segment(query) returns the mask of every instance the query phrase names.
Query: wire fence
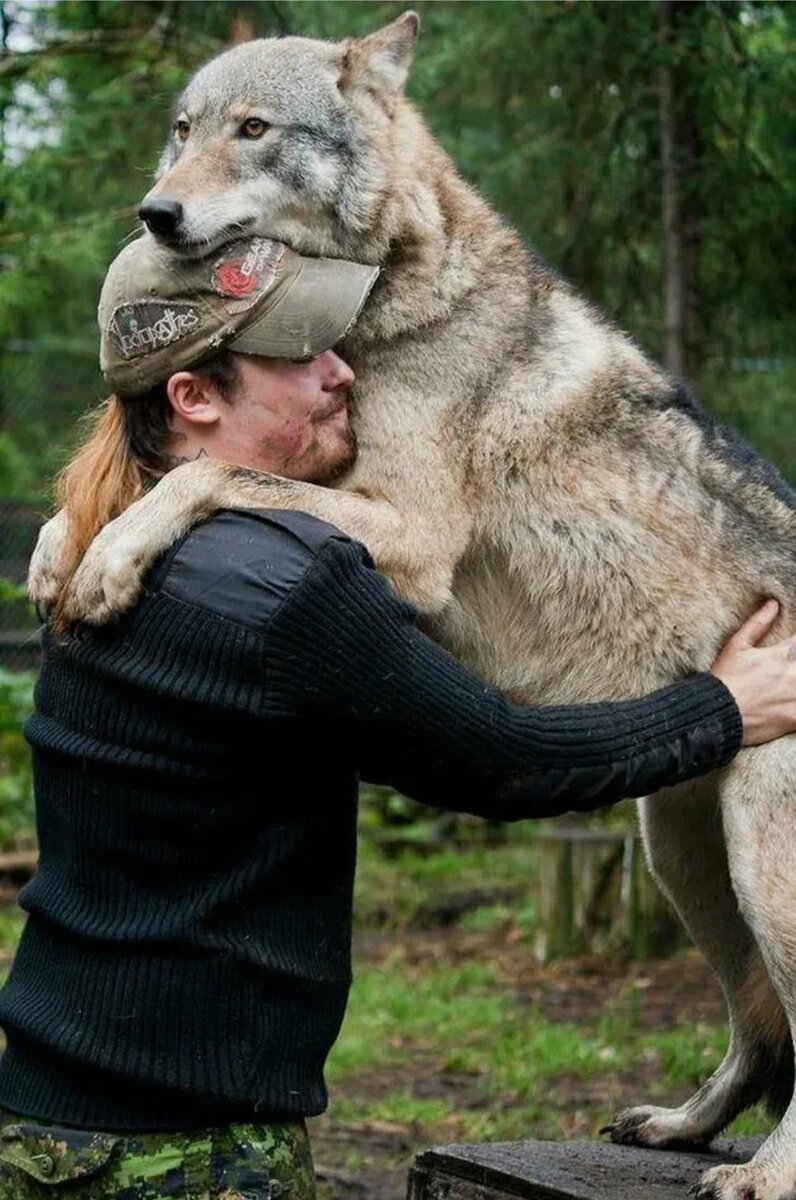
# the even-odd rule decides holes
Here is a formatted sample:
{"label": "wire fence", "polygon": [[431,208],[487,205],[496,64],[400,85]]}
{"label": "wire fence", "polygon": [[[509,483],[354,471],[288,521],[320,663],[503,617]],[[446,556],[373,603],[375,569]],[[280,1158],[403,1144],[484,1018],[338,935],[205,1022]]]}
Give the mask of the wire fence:
{"label": "wire fence", "polygon": [[26,598],[24,586],[30,557],[39,530],[49,511],[52,481],[75,439],[77,419],[103,395],[94,343],[38,338],[9,340],[0,351],[0,668],[15,670],[36,669],[39,659],[38,618]]}

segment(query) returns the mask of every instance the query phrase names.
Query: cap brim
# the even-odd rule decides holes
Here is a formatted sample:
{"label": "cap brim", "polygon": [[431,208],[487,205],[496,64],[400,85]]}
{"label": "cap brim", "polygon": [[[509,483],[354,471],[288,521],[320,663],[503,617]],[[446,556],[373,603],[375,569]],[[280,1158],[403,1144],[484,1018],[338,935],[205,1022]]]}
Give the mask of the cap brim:
{"label": "cap brim", "polygon": [[228,343],[230,349],[244,353],[278,358],[309,359],[335,345],[347,332],[355,322],[379,273],[379,268],[343,260],[321,259],[304,259],[297,277],[276,304],[270,307]]}

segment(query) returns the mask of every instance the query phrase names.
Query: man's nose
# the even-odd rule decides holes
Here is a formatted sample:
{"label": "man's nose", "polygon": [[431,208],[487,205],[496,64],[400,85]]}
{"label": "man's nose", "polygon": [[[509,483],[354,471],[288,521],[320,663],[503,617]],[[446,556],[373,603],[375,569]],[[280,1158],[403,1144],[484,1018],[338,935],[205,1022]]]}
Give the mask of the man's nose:
{"label": "man's nose", "polygon": [[144,201],[138,210],[139,216],[153,234],[167,236],[175,234],[183,218],[183,208],[181,202],[165,197],[157,197]]}
{"label": "man's nose", "polygon": [[351,386],[356,379],[355,372],[343,359],[332,350],[327,350],[325,356],[328,361],[328,369],[326,385],[330,390],[342,386]]}

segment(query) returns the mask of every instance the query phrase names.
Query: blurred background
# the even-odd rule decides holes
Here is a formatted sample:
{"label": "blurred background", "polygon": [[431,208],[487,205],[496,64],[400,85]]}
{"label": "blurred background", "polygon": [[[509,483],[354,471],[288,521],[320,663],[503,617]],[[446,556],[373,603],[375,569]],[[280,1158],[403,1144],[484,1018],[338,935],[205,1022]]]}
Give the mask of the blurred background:
{"label": "blurred background", "polygon": [[[461,170],[546,258],[654,355],[693,383],[707,407],[737,425],[792,481],[796,481],[796,350],[789,326],[794,294],[796,5],[769,0],[476,2],[420,2],[421,37],[408,91]],[[400,1196],[410,1152],[428,1141],[590,1133],[624,1100],[680,1098],[718,1062],[725,1039],[719,994],[645,879],[632,819],[622,811],[590,825],[506,829],[435,817],[397,796],[378,793],[364,804],[362,862],[357,894],[359,975],[350,1013],[332,1063],[333,1107],[316,1129],[323,1186],[328,1195]],[[20,587],[53,477],[79,433],[79,417],[102,399],[94,309],[104,269],[132,230],[168,127],[172,100],[197,65],[223,47],[253,37],[292,34],[336,38],[365,33],[399,15],[406,6],[365,0],[263,0],[251,3],[174,0],[0,0],[0,673],[0,886],[10,907],[0,910],[0,930],[9,957],[21,920],[11,901],[33,862],[29,765],[20,727],[30,706],[37,659],[36,623]],[[762,1117],[752,1113],[738,1128],[761,1128]]]}

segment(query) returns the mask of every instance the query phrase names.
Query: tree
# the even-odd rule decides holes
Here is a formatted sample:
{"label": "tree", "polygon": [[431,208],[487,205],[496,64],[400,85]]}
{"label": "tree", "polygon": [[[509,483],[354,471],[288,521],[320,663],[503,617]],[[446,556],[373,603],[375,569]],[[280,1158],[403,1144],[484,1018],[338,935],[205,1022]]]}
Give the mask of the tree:
{"label": "tree", "polygon": [[698,378],[701,361],[699,274],[700,270],[701,228],[699,201],[699,173],[701,166],[701,135],[694,95],[693,69],[689,56],[678,51],[687,39],[682,36],[683,26],[699,9],[683,0],[659,0],[662,59],[659,74],[661,173],[661,206],[663,249],[665,365],[674,374],[694,380]]}

